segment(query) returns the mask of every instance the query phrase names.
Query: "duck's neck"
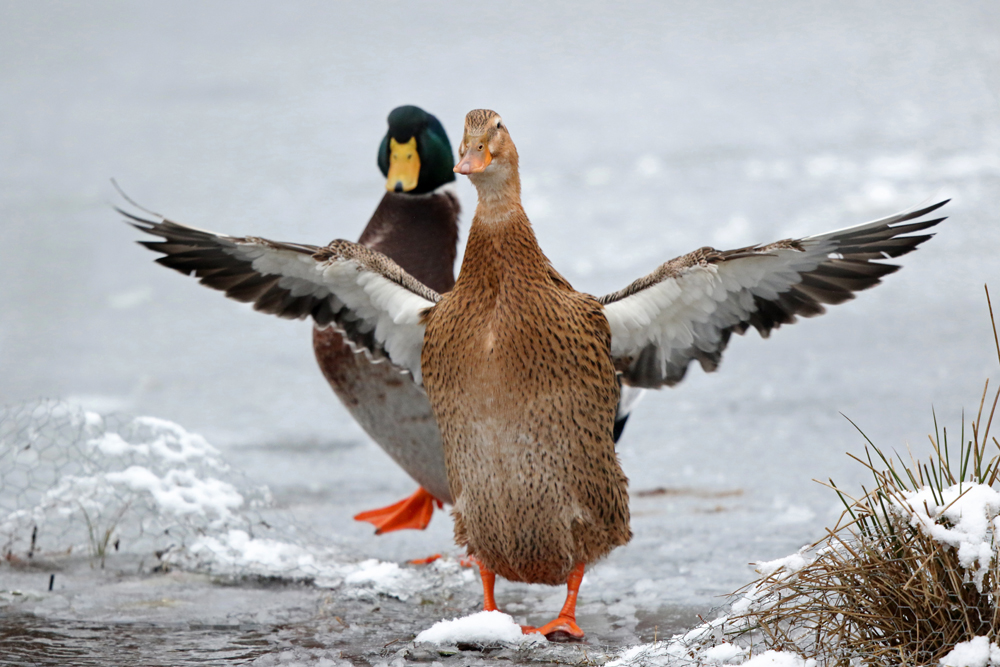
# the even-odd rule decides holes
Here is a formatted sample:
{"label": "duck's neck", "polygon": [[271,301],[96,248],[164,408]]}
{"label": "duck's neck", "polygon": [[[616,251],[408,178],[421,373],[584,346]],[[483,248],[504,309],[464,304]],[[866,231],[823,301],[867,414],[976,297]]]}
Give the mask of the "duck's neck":
{"label": "duck's neck", "polygon": [[549,261],[542,251],[518,197],[513,199],[484,200],[481,196],[471,228],[456,289],[462,286],[475,290],[484,296],[497,294],[507,284],[549,280]]}
{"label": "duck's neck", "polygon": [[503,171],[497,171],[488,176],[472,175],[471,179],[477,190],[478,202],[474,219],[486,224],[501,224],[510,219],[520,217],[527,221],[521,203],[521,188],[517,165],[509,166]]}

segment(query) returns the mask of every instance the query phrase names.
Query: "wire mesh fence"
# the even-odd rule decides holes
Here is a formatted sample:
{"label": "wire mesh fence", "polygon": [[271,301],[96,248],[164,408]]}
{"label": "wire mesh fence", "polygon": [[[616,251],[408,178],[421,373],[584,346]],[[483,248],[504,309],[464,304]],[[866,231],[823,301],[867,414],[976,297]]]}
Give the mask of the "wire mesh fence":
{"label": "wire mesh fence", "polygon": [[169,422],[151,417],[103,416],[59,401],[40,401],[0,408],[0,553],[9,561],[47,559],[70,555],[86,555],[101,565],[110,553],[127,553],[154,557],[166,563],[192,555],[192,549],[208,540],[243,534],[248,539],[283,539],[295,542],[295,526],[267,520],[265,513],[274,507],[268,488],[254,485],[226,464],[218,451],[203,438]]}
{"label": "wire mesh fence", "polygon": [[309,582],[324,588],[343,588],[350,596],[388,595],[403,600],[432,590],[447,591],[470,583],[471,571],[463,571],[455,559],[443,559],[421,569],[348,555],[331,540],[298,523],[290,512],[275,507],[268,488],[255,484],[225,462],[220,452],[202,437],[168,421],[152,417],[100,415],[60,401],[39,401],[0,408],[0,556],[11,565],[82,556],[101,568],[111,555],[124,554],[140,558],[140,570],[151,571],[179,568],[233,578],[275,578]]}

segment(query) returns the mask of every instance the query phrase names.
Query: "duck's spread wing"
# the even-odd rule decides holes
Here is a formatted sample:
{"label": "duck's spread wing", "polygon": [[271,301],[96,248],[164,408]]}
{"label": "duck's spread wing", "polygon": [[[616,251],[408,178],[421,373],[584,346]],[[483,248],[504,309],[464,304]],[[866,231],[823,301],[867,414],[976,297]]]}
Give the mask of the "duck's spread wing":
{"label": "duck's spread wing", "polygon": [[622,290],[600,298],[612,330],[612,355],[624,381],[633,386],[652,388],[679,383],[691,361],[697,359],[705,371],[714,371],[732,333],[743,333],[752,325],[765,338],[773,328],[795,321],[798,315],[809,317],[825,312],[823,304],[836,304],[853,298],[854,292],[874,286],[885,276],[901,267],[879,261],[909,253],[933,234],[911,235],[940,223],[945,218],[921,219],[945,204],[947,199],[932,206],[826,234],[727,251],[704,248],[671,261]]}
{"label": "duck's spread wing", "polygon": [[440,296],[407,273],[386,256],[355,243],[338,240],[325,247],[278,242],[256,237],[232,237],[190,227],[169,221],[145,219],[120,210],[140,230],[163,239],[159,241],[140,241],[143,246],[163,254],[157,262],[187,275],[194,275],[205,285],[222,291],[235,300],[253,303],[256,310],[288,318],[311,318],[320,326],[335,326],[354,348],[368,351],[374,359],[386,358],[421,381],[420,360],[424,329],[422,313],[440,300]]}

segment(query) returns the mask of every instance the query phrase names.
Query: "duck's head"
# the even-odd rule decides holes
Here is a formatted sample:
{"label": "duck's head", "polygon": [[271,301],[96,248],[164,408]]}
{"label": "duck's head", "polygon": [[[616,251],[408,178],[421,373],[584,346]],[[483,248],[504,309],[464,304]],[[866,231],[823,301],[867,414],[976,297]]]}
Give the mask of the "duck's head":
{"label": "duck's head", "polygon": [[459,148],[459,162],[454,168],[455,172],[467,175],[480,192],[485,188],[500,188],[512,181],[516,181],[518,165],[518,155],[514,144],[500,115],[491,110],[478,109],[469,112],[466,117],[463,138]]}
{"label": "duck's head", "polygon": [[454,162],[450,142],[439,120],[419,107],[408,105],[395,108],[388,116],[388,131],[380,145],[378,159],[379,168],[386,177],[386,190],[410,194],[426,194],[456,179],[452,170]]}

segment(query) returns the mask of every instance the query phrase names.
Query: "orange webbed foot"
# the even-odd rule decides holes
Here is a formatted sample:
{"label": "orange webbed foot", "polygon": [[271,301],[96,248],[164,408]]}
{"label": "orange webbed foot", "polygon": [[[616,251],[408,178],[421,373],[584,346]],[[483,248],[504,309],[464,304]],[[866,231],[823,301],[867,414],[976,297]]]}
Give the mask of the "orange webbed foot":
{"label": "orange webbed foot", "polygon": [[495,583],[495,574],[476,559],[476,564],[479,566],[484,593],[484,600],[483,611],[499,611],[495,601],[494,591]]}
{"label": "orange webbed foot", "polygon": [[569,574],[567,581],[567,595],[566,600],[557,618],[541,627],[535,628],[531,626],[522,626],[522,633],[527,634],[534,632],[544,635],[549,641],[560,642],[576,642],[583,641],[585,634],[575,621],[575,612],[579,588],[582,582],[585,569],[584,563],[578,563]]}
{"label": "orange webbed foot", "polygon": [[427,565],[432,563],[442,558],[442,554],[434,554],[430,556],[425,558],[412,559],[408,561],[410,564],[417,565]]}
{"label": "orange webbed foot", "polygon": [[585,632],[575,623],[575,618],[561,616],[541,627],[526,626],[522,625],[522,634],[539,633],[545,636],[549,641],[558,642],[582,642],[585,638]]}
{"label": "orange webbed foot", "polygon": [[368,522],[376,526],[376,535],[403,529],[423,530],[428,526],[432,517],[435,505],[439,508],[444,506],[441,502],[421,487],[410,497],[389,506],[360,513],[354,516],[355,520]]}
{"label": "orange webbed foot", "polygon": [[[413,559],[407,562],[416,565],[425,565],[430,564],[445,557],[442,554],[438,553],[425,558]],[[474,557],[462,557],[457,560],[459,566],[463,568],[470,568],[480,566]]]}

